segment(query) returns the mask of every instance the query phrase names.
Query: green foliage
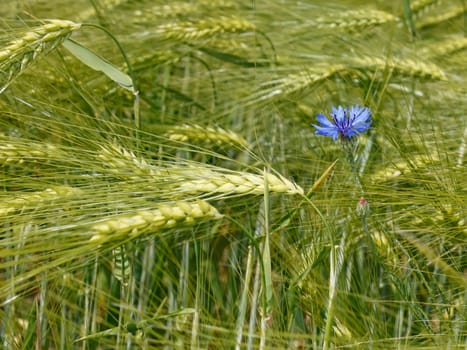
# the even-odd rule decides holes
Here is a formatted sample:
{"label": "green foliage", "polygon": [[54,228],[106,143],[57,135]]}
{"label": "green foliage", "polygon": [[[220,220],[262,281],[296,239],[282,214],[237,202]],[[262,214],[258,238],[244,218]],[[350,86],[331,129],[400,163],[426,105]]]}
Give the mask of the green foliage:
{"label": "green foliage", "polygon": [[[0,347],[6,349],[183,349],[187,348],[290,349],[354,348],[359,349],[458,349],[467,347],[466,179],[465,175],[466,121],[466,66],[463,1],[452,0],[424,1],[264,1],[199,0],[195,1],[106,0],[54,2],[4,0],[0,5]],[[314,134],[315,115],[338,105],[349,106],[357,103],[374,111],[371,132],[358,138],[350,165],[338,142]]]}

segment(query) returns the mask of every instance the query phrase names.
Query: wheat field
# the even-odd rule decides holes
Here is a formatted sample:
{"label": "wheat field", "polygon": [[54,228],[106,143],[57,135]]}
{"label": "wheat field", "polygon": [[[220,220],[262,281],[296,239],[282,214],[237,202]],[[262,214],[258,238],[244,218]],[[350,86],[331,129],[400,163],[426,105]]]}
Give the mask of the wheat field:
{"label": "wheat field", "polygon": [[[467,135],[467,40],[465,36],[465,2],[461,0],[303,0],[173,0],[85,0],[81,1],[3,0],[0,7],[0,349],[467,349],[467,180],[465,162]],[[371,122],[347,139],[335,117],[320,134],[316,116],[359,111],[357,104],[371,115]]]}

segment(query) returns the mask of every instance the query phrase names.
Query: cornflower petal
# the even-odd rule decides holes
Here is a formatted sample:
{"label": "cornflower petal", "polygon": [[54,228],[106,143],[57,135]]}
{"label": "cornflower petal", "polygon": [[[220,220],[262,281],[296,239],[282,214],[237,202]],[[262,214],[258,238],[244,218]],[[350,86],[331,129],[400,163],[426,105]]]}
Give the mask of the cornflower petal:
{"label": "cornflower petal", "polygon": [[332,107],[332,112],[331,114],[334,118],[335,123],[341,123],[345,120],[347,112],[347,110],[343,108],[343,107],[339,105],[337,109],[334,107]]}
{"label": "cornflower petal", "polygon": [[351,108],[350,114],[354,119],[354,123],[358,124],[366,122],[371,116],[371,113],[369,109],[365,107],[361,108],[357,105],[356,105]]}
{"label": "cornflower petal", "polygon": [[329,136],[333,137],[334,140],[338,140],[337,139],[339,135],[338,131],[334,128],[327,128],[316,126],[314,127],[318,130],[314,133],[318,135]]}
{"label": "cornflower petal", "polygon": [[330,136],[335,140],[337,140],[339,136],[343,139],[351,139],[355,136],[366,131],[371,125],[372,121],[370,120],[371,116],[371,112],[369,108],[365,107],[360,107],[358,104],[351,107],[350,110],[339,105],[336,109],[333,105],[331,114],[332,118],[331,122],[324,114],[317,114],[317,120],[320,125],[311,124],[316,128],[316,134],[326,136]]}
{"label": "cornflower petal", "polygon": [[317,119],[321,126],[316,125],[312,124],[316,129],[315,135],[316,134],[326,136],[331,136],[335,141],[338,137],[338,132],[335,127],[335,126],[332,122],[327,119],[327,117],[322,114],[317,114]]}
{"label": "cornflower petal", "polygon": [[329,127],[334,128],[334,124],[330,122],[326,116],[322,114],[317,114],[316,119],[317,117],[318,122],[324,127]]}

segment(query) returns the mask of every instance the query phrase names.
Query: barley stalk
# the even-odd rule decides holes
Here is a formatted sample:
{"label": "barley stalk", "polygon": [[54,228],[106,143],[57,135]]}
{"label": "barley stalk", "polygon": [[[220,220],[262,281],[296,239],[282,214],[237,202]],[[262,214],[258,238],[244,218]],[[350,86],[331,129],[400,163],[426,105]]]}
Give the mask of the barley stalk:
{"label": "barley stalk", "polygon": [[461,6],[452,6],[446,9],[444,9],[437,14],[429,17],[424,17],[416,22],[416,27],[420,29],[425,27],[437,25],[439,24],[453,19],[464,14],[465,10],[464,6],[460,5]]}
{"label": "barley stalk", "polygon": [[135,58],[135,62],[134,66],[135,70],[151,69],[155,66],[166,64],[175,64],[179,62],[185,55],[174,50],[156,50],[158,51],[152,52],[148,55],[142,55]]}
{"label": "barley stalk", "polygon": [[410,162],[402,161],[391,165],[375,173],[371,177],[372,182],[383,182],[391,180],[400,176],[411,172],[415,169],[420,169],[428,166],[439,160],[437,157],[430,156],[420,155],[414,157]]}
{"label": "barley stalk", "polygon": [[223,10],[236,8],[237,4],[233,2],[223,1],[197,1],[194,3],[188,3],[176,1],[171,1],[164,4],[141,9],[133,12],[132,22],[137,23],[144,23],[153,22],[155,18],[158,19],[163,18],[163,19],[180,17],[189,14],[192,16],[198,14],[202,14],[212,10],[223,9]]}
{"label": "barley stalk", "polygon": [[227,33],[238,33],[254,31],[256,30],[256,26],[252,23],[243,19],[235,17],[222,17],[218,18],[212,18],[195,22],[178,22],[170,23],[159,26],[155,31],[167,39],[186,40],[193,40],[213,37],[218,34]]}
{"label": "barley stalk", "polygon": [[102,146],[98,158],[109,170],[111,172],[120,177],[133,179],[137,179],[142,176],[161,177],[164,175],[160,168],[149,164],[142,158],[138,158],[134,153],[114,143],[113,144]]}
{"label": "barley stalk", "polygon": [[390,261],[392,262],[393,266],[399,266],[400,264],[399,259],[396,253],[397,249],[394,246],[388,239],[384,231],[373,231],[370,235],[373,242],[379,254],[380,254]]}
{"label": "barley stalk", "polygon": [[131,263],[128,257],[127,250],[125,245],[121,245],[112,250],[112,268],[111,270],[114,277],[118,280],[125,286],[127,286],[132,274],[132,268]]}
{"label": "barley stalk", "polygon": [[[449,226],[453,229],[456,228],[460,234],[462,234],[467,238],[467,231],[466,218],[464,213],[456,210],[452,203],[439,203],[437,207],[430,207],[431,210],[428,213],[428,215],[416,216],[410,218],[411,225],[425,228],[429,225],[432,225],[436,227],[441,226]],[[451,234],[455,235],[455,230],[453,230]]]}
{"label": "barley stalk", "polygon": [[467,38],[463,37],[454,37],[456,38],[451,38],[431,44],[423,48],[422,52],[424,57],[429,57],[427,58],[436,57],[440,57],[447,56],[458,51],[463,50],[467,47]]}
{"label": "barley stalk", "polygon": [[174,141],[196,143],[200,143],[208,145],[225,146],[235,146],[243,148],[248,148],[248,142],[241,136],[232,131],[223,129],[219,127],[204,127],[200,125],[190,125],[184,124],[184,125],[172,127],[163,135]]}
{"label": "barley stalk", "polygon": [[[153,233],[175,227],[184,227],[198,224],[207,220],[216,220],[222,218],[217,209],[202,200],[194,202],[179,202],[156,205],[150,209],[135,210],[128,213],[105,218],[99,222],[94,220],[92,224],[87,225],[68,223],[64,226],[40,227],[39,223],[33,222],[22,225],[14,224],[12,229],[15,233],[15,237],[6,237],[0,250],[0,255],[3,263],[5,258],[19,256],[21,272],[16,276],[22,283],[0,283],[1,304],[6,301],[2,298],[9,293],[12,287],[17,295],[35,284],[34,277],[45,271],[50,271],[49,277],[59,271],[54,268],[80,256],[90,256],[95,255],[95,248],[104,243],[110,241],[118,247],[118,240],[133,239],[145,233]],[[32,199],[36,205],[45,200],[58,200],[66,192],[74,193],[74,190],[64,188],[43,191],[43,193],[35,193],[28,198],[24,197],[17,200],[17,204]]]}
{"label": "barley stalk", "polygon": [[140,210],[106,219],[96,224],[92,225],[89,231],[91,235],[90,241],[101,244],[110,240],[129,237],[133,238],[139,236],[145,231],[158,231],[170,228],[196,224],[202,221],[222,218],[222,216],[215,207],[204,201],[199,200],[195,202],[178,201],[172,204],[157,205],[156,208],[149,210]]}
{"label": "barley stalk", "polygon": [[200,0],[196,2],[206,8],[213,8],[226,10],[229,9],[236,9],[239,7],[239,3],[237,1],[221,0]]}
{"label": "barley stalk", "polygon": [[429,9],[434,7],[440,3],[440,0],[416,0],[410,2],[410,8],[413,13],[417,16],[418,16]]}
{"label": "barley stalk", "polygon": [[314,19],[313,22],[314,26],[321,29],[357,29],[365,27],[380,25],[385,23],[398,21],[398,18],[386,12],[369,9],[365,9],[363,10],[354,10],[337,13],[333,15],[321,16]]}
{"label": "barley stalk", "polygon": [[[325,80],[338,73],[345,70],[345,66],[341,65],[330,65],[328,66],[319,68],[317,67],[306,69],[298,73],[293,73],[281,78],[269,81],[261,85],[261,86],[258,98],[263,99],[268,99],[274,97],[281,97],[296,93]],[[270,88],[267,86],[273,86]]]}
{"label": "barley stalk", "polygon": [[247,43],[245,40],[238,40],[239,38],[228,37],[218,37],[213,39],[211,43],[210,42],[211,47],[225,52],[235,52],[239,53],[242,52],[246,55],[252,52],[256,48]]}
{"label": "barley stalk", "polygon": [[134,15],[137,19],[137,22],[141,22],[140,19],[143,19],[143,22],[153,20],[154,17],[164,18],[168,18],[181,16],[185,15],[189,13],[191,14],[196,13],[200,11],[200,7],[198,3],[189,3],[175,2],[176,1],[168,3],[162,5],[158,5],[148,8],[143,11],[135,11]]}
{"label": "barley stalk", "polygon": [[40,160],[56,158],[63,156],[60,158],[65,158],[63,154],[53,145],[46,143],[29,142],[25,144],[6,138],[0,137],[0,166],[15,164],[22,164],[26,162],[36,162]]}
{"label": "barley stalk", "polygon": [[356,64],[356,68],[366,70],[368,69],[376,71],[383,71],[387,69],[391,70],[393,74],[405,76],[424,78],[439,80],[446,80],[446,76],[442,70],[436,65],[430,62],[404,58],[393,57],[385,59],[372,56],[362,56],[358,57],[354,57],[353,60]]}
{"label": "barley stalk", "polygon": [[[110,172],[119,177],[141,182],[142,177],[150,178],[160,186],[164,186],[173,195],[195,194],[199,193],[218,194],[264,194],[264,176],[243,172],[238,172],[220,168],[212,168],[195,164],[182,165],[169,163],[164,167],[151,165],[143,159],[138,158],[135,154],[113,143],[111,146],[103,147],[98,157],[107,167]],[[297,185],[279,175],[268,174],[268,187],[271,192],[294,194],[303,194],[303,189]]]}
{"label": "barley stalk", "polygon": [[80,28],[80,24],[69,21],[59,20],[49,20],[44,24],[34,28],[19,38],[7,44],[0,52],[0,93],[4,91],[12,81],[16,77],[30,65],[33,61],[46,54],[52,51],[75,31]]}
{"label": "barley stalk", "polygon": [[[182,182],[178,182],[178,189],[183,192],[188,193],[208,193],[213,194],[217,193],[230,194],[264,194],[264,177],[259,175],[244,172],[230,173],[223,173],[201,168],[190,170],[188,166],[188,172],[196,174],[195,178]],[[271,174],[267,174],[268,189],[272,192],[294,194],[303,194],[303,189],[297,185],[280,176]]]}
{"label": "barley stalk", "polygon": [[446,257],[439,254],[439,252],[428,245],[410,231],[398,230],[398,234],[410,243],[422,254],[426,257],[430,264],[437,265],[440,269],[451,281],[455,283],[464,290],[467,288],[467,280],[464,275],[462,271],[459,271],[450,264],[446,262]]}
{"label": "barley stalk", "polygon": [[42,203],[60,200],[67,197],[78,195],[82,192],[79,189],[66,186],[56,186],[42,191],[20,194],[6,198],[4,197],[0,203],[0,217],[4,217],[18,212],[26,208],[34,208]]}
{"label": "barley stalk", "polygon": [[[108,13],[114,8],[118,6],[122,3],[129,1],[127,0],[103,0],[99,1],[99,8],[101,9],[102,13]],[[87,10],[82,11],[75,17],[79,20],[84,22],[86,20],[96,15],[96,11],[94,7],[95,6],[91,6],[86,9]]]}

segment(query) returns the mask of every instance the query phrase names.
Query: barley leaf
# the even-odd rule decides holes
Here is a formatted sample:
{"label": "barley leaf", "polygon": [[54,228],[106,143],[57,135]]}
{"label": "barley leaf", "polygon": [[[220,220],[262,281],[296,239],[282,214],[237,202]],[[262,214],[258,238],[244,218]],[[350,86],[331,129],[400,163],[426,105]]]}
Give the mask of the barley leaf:
{"label": "barley leaf", "polygon": [[73,54],[77,58],[82,62],[94,70],[103,72],[107,76],[114,81],[124,88],[134,92],[134,87],[133,82],[129,75],[124,73],[113,65],[87,48],[72,40],[68,39],[62,45]]}

